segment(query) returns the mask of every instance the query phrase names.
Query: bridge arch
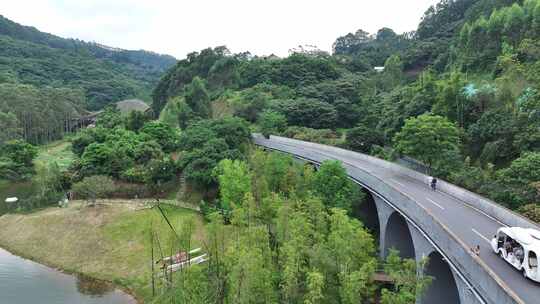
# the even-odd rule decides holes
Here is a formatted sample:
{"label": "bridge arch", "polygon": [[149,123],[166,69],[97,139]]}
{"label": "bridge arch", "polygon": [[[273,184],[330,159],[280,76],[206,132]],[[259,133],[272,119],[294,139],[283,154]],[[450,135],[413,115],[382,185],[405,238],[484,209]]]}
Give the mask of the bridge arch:
{"label": "bridge arch", "polygon": [[408,224],[404,217],[397,212],[393,212],[391,216],[389,217],[385,231],[384,242],[384,258],[388,255],[390,249],[395,249],[399,251],[400,257],[404,258],[415,259],[415,250],[413,241],[410,229]]}
{"label": "bridge arch", "polygon": [[452,271],[448,264],[440,253],[434,250],[428,257],[428,263],[424,270],[424,274],[433,278],[432,282],[425,292],[421,302],[423,304],[459,304],[460,300],[459,291]]}
{"label": "bridge arch", "polygon": [[358,203],[358,205],[353,206],[352,215],[363,223],[365,227],[371,231],[377,241],[381,232],[380,222],[379,217],[379,211],[376,204],[372,193],[368,190],[364,188],[361,188],[361,192],[364,193],[364,199]]}
{"label": "bridge arch", "polygon": [[[432,254],[434,250],[440,251],[440,256],[432,255],[432,259],[448,263],[459,291],[460,300],[455,303],[509,303],[524,302],[519,298],[523,297],[533,303],[540,295],[533,291],[511,288],[506,283],[507,278],[498,276],[498,270],[490,271],[490,267],[480,262],[471,254],[462,241],[466,236],[465,232],[455,230],[462,221],[443,223],[438,216],[426,208],[419,208],[422,204],[417,199],[421,197],[422,189],[416,189],[407,195],[409,186],[400,184],[396,180],[390,181],[394,177],[403,177],[429,191],[425,184],[427,176],[379,159],[333,147],[274,136],[267,140],[258,135],[253,135],[255,144],[291,154],[306,161],[320,163],[328,159],[342,160],[345,164],[348,174],[351,179],[373,191],[378,212],[380,225],[379,252],[382,259],[388,247],[398,247],[390,238],[385,246],[385,238],[392,234],[395,218],[389,220],[395,211],[405,219],[413,241],[408,243],[414,247],[415,256],[417,261]],[[463,202],[469,202],[480,210],[485,211],[488,217],[492,216],[517,226],[537,229],[537,226],[477,195],[472,194],[456,186],[441,181],[441,192],[448,194],[447,198],[459,205]],[[431,264],[431,269],[418,269],[420,275],[425,272],[438,273]],[[473,212],[468,221],[476,220],[483,216]],[[448,257],[447,262],[439,256]],[[418,298],[417,303],[422,303],[422,298]]]}

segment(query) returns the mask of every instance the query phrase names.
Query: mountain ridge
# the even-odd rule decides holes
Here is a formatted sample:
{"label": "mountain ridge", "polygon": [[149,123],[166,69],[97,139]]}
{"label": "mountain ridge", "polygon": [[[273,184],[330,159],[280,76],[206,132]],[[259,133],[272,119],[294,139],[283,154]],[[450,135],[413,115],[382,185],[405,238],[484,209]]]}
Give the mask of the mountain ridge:
{"label": "mountain ridge", "polygon": [[126,50],[93,42],[87,42],[76,39],[68,39],[40,31],[36,27],[22,25],[0,15],[0,79],[0,83],[14,83],[27,84],[39,87],[50,86],[60,88],[83,89],[87,100],[87,108],[91,110],[98,110],[109,104],[125,99],[138,98],[149,102],[151,89],[157,84],[163,73],[177,62],[173,56],[160,54],[143,50]]}

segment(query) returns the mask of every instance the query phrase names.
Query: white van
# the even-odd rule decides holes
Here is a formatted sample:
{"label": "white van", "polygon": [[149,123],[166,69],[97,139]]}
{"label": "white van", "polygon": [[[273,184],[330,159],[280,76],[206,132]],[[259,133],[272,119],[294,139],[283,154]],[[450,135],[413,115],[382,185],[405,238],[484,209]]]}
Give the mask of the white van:
{"label": "white van", "polygon": [[540,252],[540,231],[533,229],[528,229],[517,227],[503,227],[498,229],[497,233],[491,241],[491,244],[493,251],[510,264],[523,273],[523,276],[537,282],[540,282],[540,274],[538,271],[538,255]]}

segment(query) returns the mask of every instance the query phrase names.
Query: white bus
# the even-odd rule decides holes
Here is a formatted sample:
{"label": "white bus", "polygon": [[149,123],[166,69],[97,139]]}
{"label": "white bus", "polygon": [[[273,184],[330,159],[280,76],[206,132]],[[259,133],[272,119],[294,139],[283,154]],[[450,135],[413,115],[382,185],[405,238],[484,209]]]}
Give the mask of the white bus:
{"label": "white bus", "polygon": [[540,274],[538,271],[538,255],[540,252],[540,231],[533,229],[528,229],[517,227],[503,227],[498,229],[497,233],[491,241],[491,245],[494,252],[515,268],[523,273],[524,277],[540,283]]}

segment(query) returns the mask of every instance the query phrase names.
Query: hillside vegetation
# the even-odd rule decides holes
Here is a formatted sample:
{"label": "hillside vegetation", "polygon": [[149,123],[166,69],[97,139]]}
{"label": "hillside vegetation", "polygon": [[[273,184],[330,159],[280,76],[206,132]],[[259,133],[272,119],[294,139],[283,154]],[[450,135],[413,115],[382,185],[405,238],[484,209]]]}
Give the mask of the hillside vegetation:
{"label": "hillside vegetation", "polygon": [[[0,224],[3,228],[0,232],[0,246],[23,256],[70,272],[81,273],[92,277],[110,281],[129,289],[141,300],[150,300],[152,292],[150,260],[151,256],[150,243],[150,231],[154,231],[161,239],[163,254],[171,254],[171,230],[157,210],[136,210],[137,205],[131,202],[100,205],[94,208],[85,208],[82,202],[72,202],[68,208],[50,208],[28,215],[13,214],[0,216]],[[165,205],[163,207],[173,227],[179,231],[189,222],[193,227],[193,247],[200,246],[205,237],[201,217],[194,212]],[[160,252],[156,249],[155,255],[160,258]]]}
{"label": "hillside vegetation", "polygon": [[[361,29],[337,38],[332,55],[313,48],[299,48],[285,58],[252,56],[249,52],[232,55],[224,45],[192,53],[165,72],[152,91],[152,111],[122,114],[112,106],[99,113],[96,124],[75,134],[68,143],[40,150],[19,137],[39,144],[63,135],[62,124],[51,123],[45,132],[31,133],[27,125],[39,125],[36,114],[25,116],[10,108],[27,103],[39,104],[40,91],[50,105],[56,90],[69,90],[74,112],[91,100],[97,107],[109,102],[95,97],[86,86],[42,87],[38,83],[24,84],[18,72],[9,72],[14,83],[0,84],[17,102],[5,107],[3,125],[9,132],[0,139],[0,178],[23,180],[31,178],[36,189],[29,198],[4,206],[4,212],[30,212],[56,204],[68,192],[88,204],[82,208],[37,211],[38,217],[8,214],[0,217],[12,229],[46,215],[53,219],[38,225],[59,229],[56,222],[69,224],[80,221],[82,229],[102,224],[119,236],[118,247],[142,251],[149,247],[129,247],[137,243],[152,216],[147,214],[113,218],[104,224],[94,204],[111,197],[167,197],[172,193],[191,193],[206,223],[203,247],[209,258],[208,262],[182,271],[153,300],[157,303],[366,303],[411,304],[429,285],[431,278],[415,276],[424,264],[402,258],[394,251],[384,261],[377,259],[375,237],[354,215],[365,197],[348,178],[340,162],[324,162],[317,171],[281,154],[263,152],[250,145],[251,132],[284,136],[334,145],[391,160],[408,155],[424,164],[427,174],[443,178],[486,196],[537,221],[540,201],[540,80],[537,75],[540,59],[536,50],[540,40],[540,0],[444,0],[426,11],[416,32],[399,34],[386,27],[371,35]],[[118,78],[109,78],[117,91],[99,91],[108,97],[134,93],[121,78],[127,75],[116,65],[112,50],[82,43],[88,56],[108,65]],[[53,36],[35,36],[33,29],[23,28],[14,44],[38,44],[47,51],[61,49],[63,54],[71,54],[81,43],[71,40],[74,46]],[[189,251],[197,242],[200,230],[187,229],[180,232],[172,243],[174,250]],[[382,267],[395,283],[391,288],[373,281],[373,274]],[[100,230],[90,243],[110,244],[110,230]],[[39,240],[26,234],[21,251],[32,251]],[[62,249],[72,244],[48,239],[45,244]],[[137,281],[120,281],[132,287],[149,286]],[[70,117],[72,111],[67,107],[56,115]],[[68,251],[70,262],[61,265],[69,268],[75,261]],[[127,261],[110,260],[125,268]],[[117,278],[119,273],[105,272],[108,277]],[[131,274],[138,278],[141,267]],[[15,85],[17,94],[8,88]]]}
{"label": "hillside vegetation", "polygon": [[[169,70],[154,90],[152,107],[157,114],[165,107],[162,117],[182,128],[188,128],[193,122],[210,117],[206,109],[216,109],[245,119],[266,134],[277,134],[336,145],[386,158],[408,155],[424,163],[433,174],[490,197],[500,203],[530,215],[540,201],[540,100],[539,57],[537,53],[540,39],[540,2],[535,0],[520,1],[502,0],[444,0],[427,10],[416,32],[398,34],[386,27],[372,35],[362,30],[339,37],[333,45],[333,55],[317,50],[298,50],[285,58],[253,56],[249,53],[231,54],[224,46],[193,53]],[[374,66],[384,66],[384,72],[374,72]]]}
{"label": "hillside vegetation", "polygon": [[61,38],[53,35],[41,32],[34,28],[20,25],[0,15],[0,128],[5,131],[0,134],[0,143],[8,140],[21,138],[34,144],[44,143],[62,138],[64,134],[71,133],[77,129],[77,119],[89,111],[99,110],[111,103],[130,98],[139,98],[150,102],[150,93],[166,69],[173,65],[177,61],[173,57],[145,51],[132,51],[112,48],[78,40]]}
{"label": "hillside vegetation", "polygon": [[145,51],[131,51],[112,48],[78,40],[61,38],[53,35],[41,32],[32,27],[26,27],[0,16],[0,82],[17,83],[27,84],[39,87],[46,86],[82,89],[87,99],[89,109],[93,110],[102,108],[106,104],[128,98],[137,97],[148,100],[149,93],[164,71],[176,62],[171,56],[157,54]]}

